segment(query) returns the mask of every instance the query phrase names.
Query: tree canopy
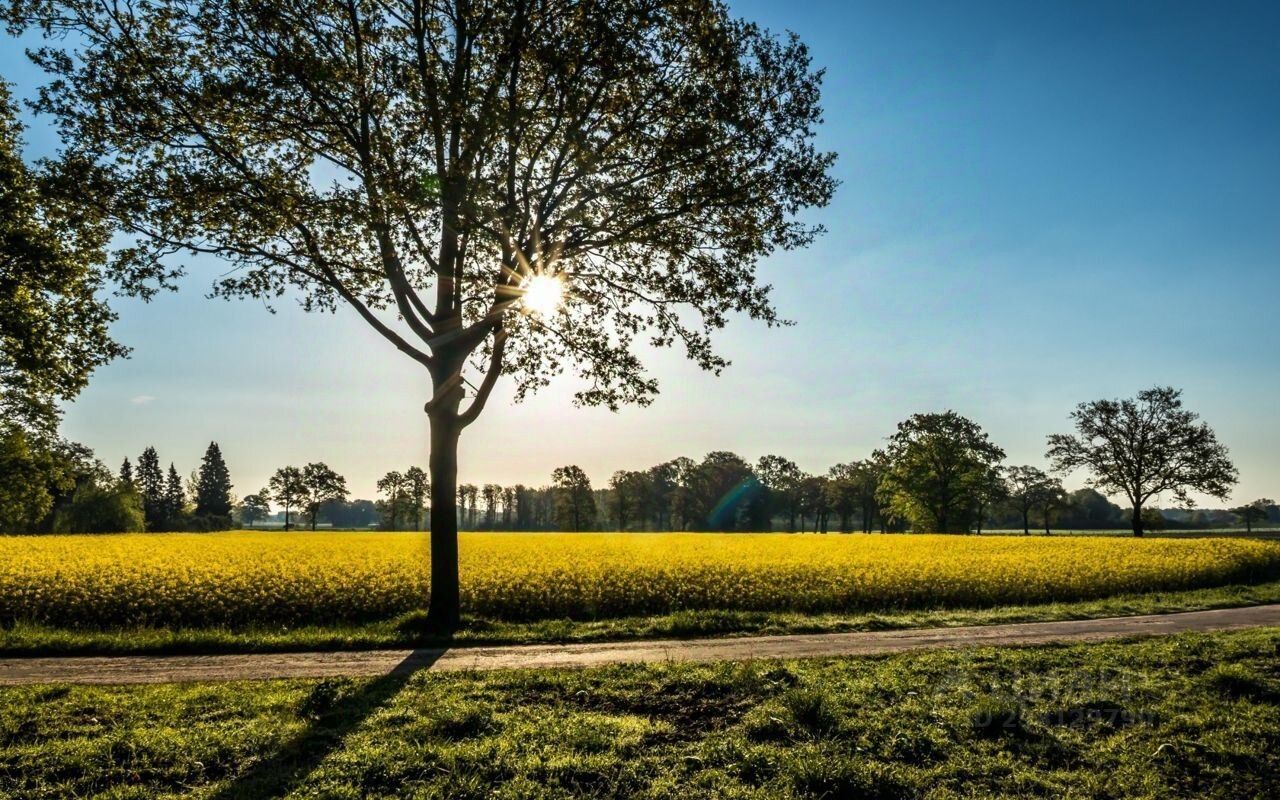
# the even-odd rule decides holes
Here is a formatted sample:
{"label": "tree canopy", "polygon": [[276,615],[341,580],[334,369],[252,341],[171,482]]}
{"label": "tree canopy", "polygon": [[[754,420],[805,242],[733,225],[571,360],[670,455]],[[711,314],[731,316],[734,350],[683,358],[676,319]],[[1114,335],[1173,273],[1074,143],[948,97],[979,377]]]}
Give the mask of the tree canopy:
{"label": "tree canopy", "polygon": [[1080,404],[1071,415],[1076,433],[1050,435],[1047,455],[1055,470],[1066,473],[1083,468],[1089,472],[1088,483],[1106,493],[1126,495],[1131,504],[1133,534],[1141,536],[1144,529],[1143,504],[1157,495],[1168,493],[1185,505],[1191,504],[1191,490],[1226,499],[1237,480],[1237,471],[1229,458],[1227,448],[1218,441],[1213,430],[1194,413],[1182,407],[1181,391],[1170,387],[1157,387],[1140,392],[1136,399],[1100,400]]}
{"label": "tree canopy", "polygon": [[[511,376],[520,398],[569,368],[581,378],[577,402],[610,406],[649,402],[659,387],[640,362],[639,346],[678,346],[702,368],[718,371],[728,363],[712,349],[711,335],[735,313],[778,324],[767,286],[756,280],[756,262],[776,250],[806,246],[821,230],[798,215],[831,199],[833,155],[815,149],[821,77],[802,42],[733,18],[720,0],[263,0],[259,2],[160,0],[127,6],[111,0],[14,0],[7,15],[13,29],[39,28],[52,38],[34,60],[55,78],[36,105],[57,119],[68,164],[88,202],[135,239],[109,265],[124,288],[148,296],[182,274],[175,255],[212,254],[231,264],[212,286],[215,296],[275,299],[291,293],[309,310],[351,306],[376,332],[431,374],[432,616],[439,625],[456,625],[458,615],[456,485],[457,435],[481,413],[500,375]],[[521,303],[532,287],[556,286],[552,302]]]}
{"label": "tree canopy", "polygon": [[876,495],[889,514],[910,522],[916,530],[943,532],[968,532],[992,481],[992,470],[1006,455],[976,423],[952,411],[941,413],[917,414],[900,423],[886,450],[887,463]]}
{"label": "tree canopy", "polygon": [[[7,85],[0,81],[0,419],[4,425],[22,425],[28,432],[53,437],[59,416],[56,401],[71,399],[83,389],[93,370],[128,351],[109,336],[108,327],[115,317],[101,297],[103,285],[100,273],[109,232],[99,216],[72,202],[45,170],[30,170],[22,158],[22,130]],[[74,169],[68,161],[63,170]]]}

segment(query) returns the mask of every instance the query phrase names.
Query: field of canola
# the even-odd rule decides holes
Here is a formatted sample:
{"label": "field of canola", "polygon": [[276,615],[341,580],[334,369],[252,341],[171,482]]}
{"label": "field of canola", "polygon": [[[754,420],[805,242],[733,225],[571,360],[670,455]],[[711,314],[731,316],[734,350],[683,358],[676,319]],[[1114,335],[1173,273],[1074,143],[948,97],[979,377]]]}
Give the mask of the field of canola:
{"label": "field of canola", "polygon": [[[579,619],[663,613],[687,608],[817,612],[936,607],[971,607],[1098,598],[1121,593],[1196,588],[1280,578],[1280,544],[1247,540],[995,537],[918,535],[654,534],[469,534],[460,537],[464,613],[511,620],[570,617]],[[0,624],[21,620],[65,627],[98,628],[138,625],[176,627],[325,624],[383,619],[424,606],[428,587],[428,546],[425,534],[236,532],[220,534],[0,537]]]}

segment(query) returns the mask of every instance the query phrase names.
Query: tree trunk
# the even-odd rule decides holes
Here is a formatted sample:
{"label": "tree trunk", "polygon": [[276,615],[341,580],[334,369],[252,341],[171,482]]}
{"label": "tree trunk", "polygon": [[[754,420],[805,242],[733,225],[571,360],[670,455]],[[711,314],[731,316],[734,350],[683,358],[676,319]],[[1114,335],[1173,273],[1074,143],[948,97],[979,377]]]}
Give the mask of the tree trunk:
{"label": "tree trunk", "polygon": [[457,450],[461,430],[454,407],[430,415],[431,443],[429,466],[431,486],[430,535],[431,578],[427,622],[428,629],[445,632],[454,630],[460,625],[460,598],[458,540],[457,479],[458,467]]}
{"label": "tree trunk", "polygon": [[1024,523],[1024,535],[1029,535],[1029,511],[1024,510],[1022,515]]}
{"label": "tree trunk", "polygon": [[1133,533],[1135,537],[1142,537],[1144,533],[1141,508],[1139,504],[1135,504],[1132,513],[1132,523]]}

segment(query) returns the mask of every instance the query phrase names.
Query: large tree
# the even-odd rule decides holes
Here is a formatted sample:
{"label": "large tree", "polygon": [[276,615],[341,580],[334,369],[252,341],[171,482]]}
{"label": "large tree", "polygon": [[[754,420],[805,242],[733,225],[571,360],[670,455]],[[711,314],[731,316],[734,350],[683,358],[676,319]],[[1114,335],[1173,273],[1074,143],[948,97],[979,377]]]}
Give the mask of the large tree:
{"label": "large tree", "polygon": [[1066,473],[1082,468],[1090,472],[1089,485],[1109,494],[1123,494],[1131,503],[1131,520],[1134,536],[1142,536],[1144,528],[1143,506],[1150,498],[1168,492],[1182,504],[1189,505],[1191,490],[1224,499],[1237,481],[1237,471],[1211,428],[1192,412],[1182,407],[1181,391],[1170,387],[1158,387],[1140,392],[1136,399],[1101,400],[1080,404],[1071,415],[1076,433],[1050,435],[1048,454],[1055,470]]}
{"label": "large tree", "polygon": [[940,413],[917,414],[900,423],[886,450],[887,466],[881,479],[878,494],[881,503],[895,517],[910,521],[915,530],[931,530],[944,533],[969,531],[982,494],[987,490],[993,468],[1004,459],[1004,451],[990,441],[986,433],[974,422],[952,411]]}
{"label": "large tree", "polygon": [[[105,260],[108,231],[99,215],[74,202],[45,169],[30,170],[21,156],[21,128],[7,85],[0,79],[0,426],[16,425],[43,439],[54,435],[59,415],[56,402],[76,397],[95,368],[128,351],[109,337],[108,326],[116,317],[101,299],[102,283],[100,268]],[[20,475],[0,473],[0,479],[13,482]],[[75,171],[74,162],[68,161],[67,172]]]}
{"label": "large tree", "polygon": [[136,239],[111,262],[125,287],[145,294],[174,281],[174,253],[210,253],[231,263],[212,291],[222,297],[274,298],[292,291],[309,310],[347,305],[430,376],[431,621],[456,626],[459,612],[456,497],[458,436],[482,411],[500,375],[511,376],[519,399],[568,367],[585,379],[576,401],[587,404],[647,403],[659,389],[636,354],[636,344],[679,345],[699,366],[717,372],[728,363],[711,349],[711,334],[736,313],[776,324],[769,292],[755,277],[756,262],[773,251],[806,246],[820,230],[796,216],[831,199],[833,156],[815,149],[820,80],[803,43],[733,18],[720,0],[203,0],[164,0],[126,5],[110,0],[15,0],[8,17],[18,30],[38,26],[53,38],[35,61],[56,78],[37,105],[57,118],[70,164],[94,163],[96,172],[78,174],[82,194]]}

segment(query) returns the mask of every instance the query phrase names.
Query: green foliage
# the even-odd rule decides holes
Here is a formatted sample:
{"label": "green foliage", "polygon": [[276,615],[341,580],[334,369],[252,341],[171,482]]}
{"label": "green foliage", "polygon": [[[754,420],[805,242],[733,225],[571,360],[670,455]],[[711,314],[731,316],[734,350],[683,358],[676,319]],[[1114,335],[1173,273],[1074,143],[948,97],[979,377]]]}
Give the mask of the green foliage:
{"label": "green foliage", "polygon": [[59,533],[115,533],[140,532],[145,530],[145,519],[141,497],[133,487],[122,482],[108,487],[91,482],[79,486],[71,496],[70,504],[56,515],[53,529]]}
{"label": "green foliage", "polygon": [[909,521],[915,530],[949,533],[970,531],[979,508],[988,504],[993,470],[1004,457],[1004,451],[993,443],[976,423],[951,411],[942,413],[918,414],[899,424],[897,432],[891,437],[886,456],[887,465],[876,495],[889,514]]}
{"label": "green foliage", "polygon": [[[103,286],[100,272],[110,231],[96,212],[74,200],[80,196],[73,184],[60,183],[45,171],[31,171],[21,159],[21,127],[7,85],[0,81],[0,416],[7,426],[19,425],[44,437],[53,437],[59,415],[55,401],[71,399],[81,391],[96,368],[129,352],[109,337],[108,326],[116,317],[99,297]],[[17,478],[0,472],[0,483]],[[69,161],[66,166],[72,172],[80,167]]]}
{"label": "green foliage", "polygon": [[[63,686],[0,687],[0,764],[6,765],[7,789],[17,797],[203,795],[221,797],[584,797],[923,798],[928,797],[1082,798],[1269,797],[1280,780],[1280,704],[1254,685],[1270,686],[1280,631],[1261,630],[1064,647],[982,648],[883,657],[782,662],[634,665],[590,669],[398,674],[375,678],[181,684],[121,687]],[[1211,664],[1207,677],[1188,680]]]}
{"label": "green foliage", "polygon": [[52,509],[54,497],[50,490],[50,478],[65,484],[65,478],[54,471],[46,453],[32,446],[29,436],[19,426],[0,426],[0,532],[26,532],[34,530]]}

